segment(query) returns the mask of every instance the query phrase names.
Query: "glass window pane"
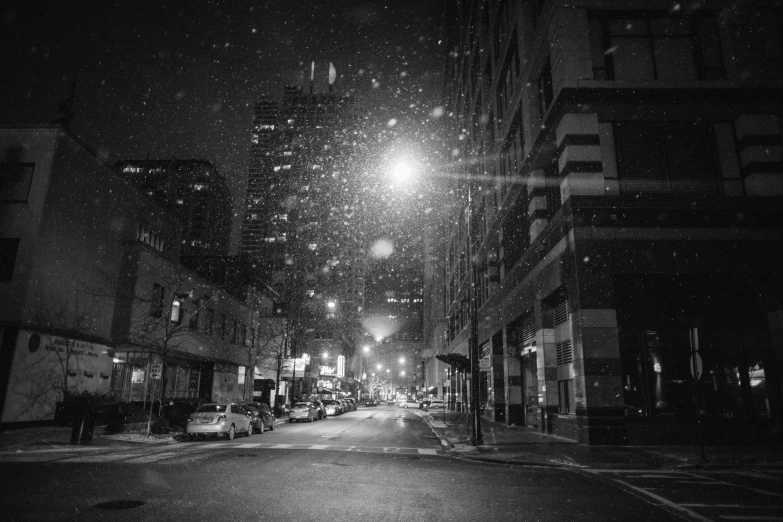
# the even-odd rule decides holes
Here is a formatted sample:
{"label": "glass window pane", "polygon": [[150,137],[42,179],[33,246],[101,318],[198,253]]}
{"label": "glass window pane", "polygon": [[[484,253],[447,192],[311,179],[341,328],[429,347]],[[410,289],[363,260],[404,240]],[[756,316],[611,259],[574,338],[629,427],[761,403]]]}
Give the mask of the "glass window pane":
{"label": "glass window pane", "polygon": [[658,78],[660,80],[693,80],[697,79],[693,45],[690,38],[658,38],[654,40],[655,60]]}
{"label": "glass window pane", "polygon": [[611,35],[620,35],[624,36],[631,35],[649,35],[649,27],[647,21],[642,19],[615,19],[609,21],[609,29]]}
{"label": "glass window pane", "polygon": [[684,19],[655,19],[650,21],[652,35],[689,35],[691,31],[689,22]]}
{"label": "glass window pane", "polygon": [[612,45],[611,49],[614,67],[614,79],[620,81],[647,81],[655,79],[652,52],[649,39],[645,38],[626,38],[614,37],[610,40]]}

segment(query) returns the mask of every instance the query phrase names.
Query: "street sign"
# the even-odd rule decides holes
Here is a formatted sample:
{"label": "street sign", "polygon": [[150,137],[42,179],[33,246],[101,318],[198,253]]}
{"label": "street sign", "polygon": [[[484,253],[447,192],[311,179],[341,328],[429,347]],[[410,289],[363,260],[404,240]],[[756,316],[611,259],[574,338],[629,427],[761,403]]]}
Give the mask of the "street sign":
{"label": "street sign", "polygon": [[161,379],[162,375],[162,363],[152,363],[150,366],[150,378],[153,379]]}
{"label": "street sign", "polygon": [[690,371],[693,377],[697,380],[701,377],[703,369],[702,360],[698,352],[692,352],[690,359]]}

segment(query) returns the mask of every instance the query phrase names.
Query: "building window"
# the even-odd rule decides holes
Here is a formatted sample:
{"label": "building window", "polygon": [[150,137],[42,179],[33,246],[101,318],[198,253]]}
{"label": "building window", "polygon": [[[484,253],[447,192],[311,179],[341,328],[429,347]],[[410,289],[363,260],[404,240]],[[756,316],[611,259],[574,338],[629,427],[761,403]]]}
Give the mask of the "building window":
{"label": "building window", "polygon": [[189,320],[189,328],[195,330],[199,329],[198,328],[199,319],[200,313],[201,302],[199,299],[195,302],[196,310],[191,316]]}
{"label": "building window", "polygon": [[231,343],[236,345],[237,341],[237,321],[233,319],[232,324],[232,334]]}
{"label": "building window", "polygon": [[226,316],[225,314],[221,314],[221,327],[220,338],[221,340],[225,340],[226,328]]}
{"label": "building window", "polygon": [[213,329],[214,311],[211,309],[207,309],[207,319],[205,327],[207,332],[210,337],[213,333]]}
{"label": "building window", "polygon": [[164,305],[165,290],[164,287],[154,282],[153,287],[151,301],[150,315],[154,317],[162,317]]}
{"label": "building window", "polygon": [[35,163],[0,163],[0,202],[26,202],[28,199]]}
{"label": "building window", "polygon": [[538,86],[540,110],[541,118],[543,119],[553,99],[553,81],[551,67],[551,61],[548,59],[545,65],[538,80]]}
{"label": "building window", "polygon": [[687,18],[669,18],[665,12],[649,18],[615,18],[594,12],[589,19],[589,31],[593,77],[598,80],[639,81],[670,80],[716,80],[726,78],[716,20],[711,14]]}
{"label": "building window", "polygon": [[11,281],[12,279],[20,238],[0,238],[0,281]]}
{"label": "building window", "polygon": [[507,216],[503,226],[503,261],[506,272],[510,271],[529,246],[528,206],[526,194],[523,192]]}
{"label": "building window", "polygon": [[717,192],[717,164],[715,160],[714,142],[710,128],[703,124],[652,124],[620,123],[615,126],[615,136],[618,155],[618,165],[621,181],[621,190],[625,193],[690,193],[713,194]]}
{"label": "building window", "polygon": [[560,380],[558,383],[558,396],[559,400],[558,407],[558,413],[563,414],[570,414],[574,413],[574,400],[573,396],[574,392],[573,385],[573,380]]}

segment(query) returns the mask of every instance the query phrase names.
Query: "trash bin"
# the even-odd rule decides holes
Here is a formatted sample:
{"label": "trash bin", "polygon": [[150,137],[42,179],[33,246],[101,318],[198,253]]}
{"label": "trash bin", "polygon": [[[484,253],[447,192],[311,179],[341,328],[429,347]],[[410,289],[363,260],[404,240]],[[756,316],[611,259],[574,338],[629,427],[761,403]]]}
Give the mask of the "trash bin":
{"label": "trash bin", "polygon": [[83,445],[90,444],[92,440],[95,423],[95,415],[91,408],[80,408],[74,413],[74,417],[70,442],[72,444],[78,444]]}

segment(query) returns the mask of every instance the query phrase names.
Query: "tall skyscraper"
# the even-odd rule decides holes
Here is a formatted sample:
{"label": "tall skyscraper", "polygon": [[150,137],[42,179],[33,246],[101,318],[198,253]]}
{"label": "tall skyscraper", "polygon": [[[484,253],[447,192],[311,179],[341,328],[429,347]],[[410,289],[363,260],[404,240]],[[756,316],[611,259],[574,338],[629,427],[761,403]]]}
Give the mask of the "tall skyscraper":
{"label": "tall skyscraper", "polygon": [[357,209],[360,205],[356,188],[356,158],[360,140],[357,130],[357,111],[353,98],[335,93],[304,93],[300,87],[288,86],[279,105],[266,98],[258,103],[252,132],[246,208],[240,251],[254,257],[258,268],[266,273],[271,284],[280,290],[288,309],[289,319],[297,330],[293,339],[297,353],[353,353],[364,296],[364,252]]}
{"label": "tall skyscraper", "polygon": [[162,205],[180,219],[183,225],[183,242],[181,250],[183,256],[216,255],[228,255],[232,211],[229,188],[223,175],[208,161],[193,159],[152,160],[148,159],[129,159],[117,162],[115,166],[122,177],[139,190]]}

